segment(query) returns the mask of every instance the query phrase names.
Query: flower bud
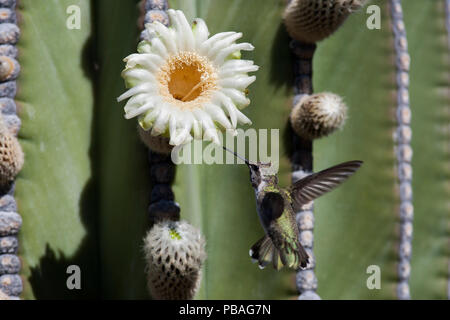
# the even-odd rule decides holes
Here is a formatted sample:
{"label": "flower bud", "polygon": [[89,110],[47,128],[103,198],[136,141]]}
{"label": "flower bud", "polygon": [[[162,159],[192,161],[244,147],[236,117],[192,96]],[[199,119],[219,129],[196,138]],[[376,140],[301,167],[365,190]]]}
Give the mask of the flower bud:
{"label": "flower bud", "polygon": [[367,0],[336,0],[332,1],[328,0],[292,0],[285,10],[284,15],[285,25],[290,36],[297,41],[309,43],[315,43],[324,39],[334,33],[347,18],[351,13],[361,8]]}
{"label": "flower bud", "polygon": [[158,223],[153,226],[144,239],[144,248],[147,264],[147,276],[148,286],[151,294],[154,299],[163,300],[172,300],[193,299],[200,285],[201,277],[201,268],[206,257],[205,248],[205,241],[200,231],[195,228],[185,221],[164,221]]}
{"label": "flower bud", "polygon": [[330,134],[336,130],[341,128],[345,121],[347,110],[347,106],[343,103],[342,98],[337,95],[330,93],[321,93],[308,96],[306,96],[301,99],[293,109],[290,116],[290,119],[293,130],[300,136],[309,140],[317,139]]}
{"label": "flower bud", "polygon": [[153,136],[151,133],[151,130],[146,131],[140,126],[138,126],[138,131],[142,142],[150,149],[155,152],[162,154],[170,154],[173,148],[173,146],[169,144],[169,138],[167,138],[161,135],[157,136]]}

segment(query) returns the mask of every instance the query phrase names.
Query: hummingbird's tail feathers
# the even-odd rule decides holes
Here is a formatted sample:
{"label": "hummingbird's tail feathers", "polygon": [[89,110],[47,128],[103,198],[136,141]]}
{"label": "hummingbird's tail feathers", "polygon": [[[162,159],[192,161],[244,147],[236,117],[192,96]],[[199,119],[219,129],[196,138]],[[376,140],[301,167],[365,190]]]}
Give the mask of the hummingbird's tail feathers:
{"label": "hummingbird's tail feathers", "polygon": [[307,253],[301,244],[297,241],[293,242],[284,242],[281,246],[281,250],[279,250],[280,258],[283,264],[284,265],[290,268],[296,269],[305,268],[309,262],[309,257]]}
{"label": "hummingbird's tail feathers", "polygon": [[251,248],[249,253],[253,263],[258,262],[259,268],[264,269],[271,261],[273,266],[276,270],[280,270],[284,266],[286,266],[294,269],[305,268],[309,261],[308,255],[299,242],[294,248],[289,245],[284,246],[281,251],[277,248],[276,248],[269,236],[266,235],[256,242]]}
{"label": "hummingbird's tail feathers", "polygon": [[252,258],[252,262],[256,263],[257,261],[260,268],[264,269],[272,260],[275,248],[272,242],[268,236],[264,236],[254,244],[251,248],[249,252],[250,257]]}
{"label": "hummingbird's tail feathers", "polygon": [[364,162],[357,160],[345,162],[305,177],[294,183],[288,190],[292,198],[292,205],[295,212],[299,211],[302,206],[330,191],[334,189],[356,172],[362,164]]}

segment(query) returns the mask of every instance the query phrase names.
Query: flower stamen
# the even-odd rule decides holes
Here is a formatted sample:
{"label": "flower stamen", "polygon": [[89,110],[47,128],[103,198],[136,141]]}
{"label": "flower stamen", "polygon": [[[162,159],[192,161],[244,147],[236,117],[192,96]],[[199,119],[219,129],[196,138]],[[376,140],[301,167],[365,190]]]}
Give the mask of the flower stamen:
{"label": "flower stamen", "polygon": [[181,101],[186,102],[184,101],[188,101],[188,97],[190,97],[195,91],[196,90],[205,83],[205,80],[202,80],[194,86],[189,93],[182,98]]}
{"label": "flower stamen", "polygon": [[210,97],[210,93],[217,88],[217,72],[210,62],[204,57],[192,52],[181,52],[171,56],[160,70],[159,74],[160,92],[166,99],[169,102],[176,105],[182,109],[192,109],[199,105],[199,103],[204,102]]}

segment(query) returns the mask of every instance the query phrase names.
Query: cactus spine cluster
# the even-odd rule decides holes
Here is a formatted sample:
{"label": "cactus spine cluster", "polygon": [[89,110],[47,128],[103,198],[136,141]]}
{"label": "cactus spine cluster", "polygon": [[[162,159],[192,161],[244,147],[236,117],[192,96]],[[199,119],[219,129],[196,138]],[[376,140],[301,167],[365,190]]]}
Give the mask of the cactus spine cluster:
{"label": "cactus spine cluster", "polygon": [[23,153],[16,136],[19,130],[21,122],[17,115],[14,98],[16,94],[16,79],[21,69],[16,59],[18,52],[16,45],[20,34],[15,13],[16,5],[16,0],[2,0],[0,4],[0,128],[0,254],[0,299],[16,300],[22,292],[22,281],[19,275],[21,264],[17,255],[18,245],[18,240],[17,236],[23,221],[17,211],[17,205],[14,198],[14,178],[23,166]]}

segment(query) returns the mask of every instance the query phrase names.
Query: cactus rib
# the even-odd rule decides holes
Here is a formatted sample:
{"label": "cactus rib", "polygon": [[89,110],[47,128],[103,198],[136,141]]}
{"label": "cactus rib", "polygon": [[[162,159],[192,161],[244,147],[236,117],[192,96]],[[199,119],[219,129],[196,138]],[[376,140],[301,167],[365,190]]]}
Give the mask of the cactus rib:
{"label": "cactus rib", "polygon": [[[295,76],[295,80],[294,89],[295,95],[293,103],[293,108],[305,95],[309,95],[313,93],[312,79],[312,59],[317,45],[311,44],[301,43],[295,40],[291,40],[290,46],[295,56],[294,68]],[[293,151],[291,160],[292,164],[292,181],[295,182],[303,177],[312,173],[313,168],[312,145],[312,140],[304,139],[293,132]],[[299,226],[300,236],[302,244],[309,253],[313,254],[313,234],[314,224],[313,205],[312,203],[296,213],[296,219]],[[321,299],[316,293],[317,285],[317,279],[314,270],[315,265],[310,265],[304,270],[298,270],[296,278],[297,288],[300,294],[300,298],[315,299]],[[309,235],[310,241],[302,241],[302,236],[306,233]]]}
{"label": "cactus rib", "polygon": [[405,26],[403,20],[403,13],[401,0],[391,0],[390,7],[393,29],[395,52],[396,57],[397,87],[397,127],[396,146],[398,180],[400,188],[400,237],[398,271],[397,298],[403,300],[410,300],[409,280],[411,267],[410,263],[412,244],[413,213],[412,194],[412,173],[411,158],[412,152],[411,143],[411,129],[410,124],[411,112],[409,104],[409,73],[410,57],[408,53],[408,49]]}
{"label": "cactus rib", "polygon": [[[163,153],[159,152],[152,145],[147,145],[149,148],[149,160],[151,175],[152,185],[149,210],[150,219],[152,223],[161,220],[168,220],[178,221],[180,217],[180,209],[178,205],[174,200],[173,192],[171,187],[175,173],[175,166],[172,162],[170,156],[170,148]],[[141,16],[139,20],[146,24],[154,21],[158,21],[168,26],[169,23],[167,14],[168,4],[166,0],[145,0],[141,2]],[[145,28],[140,35],[140,40],[148,40],[148,35]],[[143,138],[142,132],[140,137]],[[158,142],[164,143],[163,140]],[[154,137],[157,139],[160,137]]]}
{"label": "cactus rib", "polygon": [[[11,139],[15,140],[20,126],[20,120],[17,115],[14,99],[16,86],[15,81],[20,71],[20,66],[16,59],[17,53],[16,45],[20,33],[17,23],[15,11],[16,5],[16,1],[8,1],[1,9],[2,17],[7,17],[0,20],[0,59],[1,69],[0,73],[1,88],[0,92],[1,126],[5,125],[8,132],[1,132],[0,134],[12,134]],[[0,190],[0,300],[5,299],[19,299],[18,297],[22,292],[23,285],[19,274],[21,267],[20,259],[17,255],[18,243],[17,234],[23,221],[17,211],[17,206],[14,196],[14,181],[5,188],[8,190]]]}
{"label": "cactus rib", "polygon": [[[174,200],[174,194],[172,189],[172,185],[175,174],[175,165],[171,159],[171,149],[166,138],[160,137],[150,137],[150,134],[139,129],[140,138],[149,148],[148,154],[150,167],[152,188],[150,198],[150,205],[148,210],[150,221],[153,224],[145,239],[145,250],[148,272],[148,286],[154,299],[192,299],[198,287],[201,276],[197,274],[194,281],[185,287],[178,288],[171,286],[167,287],[167,280],[159,282],[162,279],[160,274],[155,271],[155,263],[158,259],[153,251],[155,243],[149,242],[155,236],[155,230],[161,227],[161,223],[178,222],[180,219],[180,209],[178,204]],[[169,21],[166,11],[169,8],[167,0],[145,0],[141,2],[141,16],[138,23],[142,28],[141,21],[144,25],[157,20],[168,27]],[[140,40],[149,40],[150,36],[145,27],[140,34]],[[177,269],[178,274],[173,276],[180,281],[185,281]],[[162,232],[156,232],[158,236]],[[188,256],[193,254],[189,251]],[[165,271],[163,266],[164,275],[165,277]],[[201,262],[199,266],[201,269]]]}

